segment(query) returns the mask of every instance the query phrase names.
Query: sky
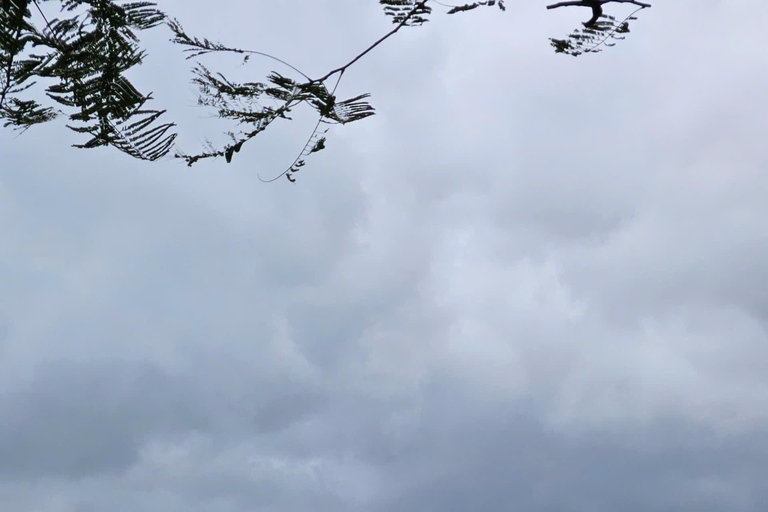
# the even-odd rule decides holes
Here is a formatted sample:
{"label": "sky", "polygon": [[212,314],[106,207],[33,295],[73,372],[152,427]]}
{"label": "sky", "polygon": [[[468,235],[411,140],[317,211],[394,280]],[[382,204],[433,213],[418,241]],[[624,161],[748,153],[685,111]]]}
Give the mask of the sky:
{"label": "sky", "polygon": [[[108,149],[81,150],[70,147],[81,140],[60,121],[19,133],[0,130],[0,509],[21,512],[483,511],[560,512],[764,511],[768,509],[768,163],[768,77],[763,38],[768,5],[760,0],[674,0],[642,12],[627,39],[601,53],[574,58],[553,53],[547,37],[563,37],[591,14],[584,8],[545,9],[544,0],[513,0],[504,14],[496,8],[434,18],[423,27],[405,29],[349,69],[339,87],[340,98],[370,92],[377,116],[331,130],[327,146],[290,182],[260,183],[288,165],[312,128],[304,114],[247,144],[232,162],[206,161],[189,168],[173,158],[149,165]],[[277,55],[314,77],[340,66],[392,27],[375,0],[228,1],[167,0],[158,5],[196,35]],[[189,67],[163,27],[143,38],[150,55],[133,77],[180,126],[180,148],[191,152],[223,126],[196,103]],[[259,81],[274,63],[207,58],[206,64]],[[609,13],[626,16],[633,9],[615,4]]]}

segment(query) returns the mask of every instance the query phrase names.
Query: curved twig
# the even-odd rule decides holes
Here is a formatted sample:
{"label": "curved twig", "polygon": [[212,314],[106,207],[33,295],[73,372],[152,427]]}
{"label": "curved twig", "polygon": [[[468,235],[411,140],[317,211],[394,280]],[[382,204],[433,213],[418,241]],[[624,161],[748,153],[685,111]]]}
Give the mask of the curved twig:
{"label": "curved twig", "polygon": [[584,50],[585,53],[589,52],[593,52],[611,38],[615,34],[618,29],[634,17],[635,14],[647,7],[640,7],[634,11],[621,22],[615,25],[614,27],[601,41],[590,48]]}
{"label": "curved twig", "polygon": [[[257,177],[261,182],[268,183],[273,182],[284,176],[288,175],[305,154],[306,150],[310,145],[317,134],[323,121],[323,117],[321,114],[311,134],[301,151],[289,167],[281,173],[270,179],[262,179],[260,175],[257,172]],[[344,71],[341,71],[334,87],[330,93],[330,97],[334,95],[343,75]]]}

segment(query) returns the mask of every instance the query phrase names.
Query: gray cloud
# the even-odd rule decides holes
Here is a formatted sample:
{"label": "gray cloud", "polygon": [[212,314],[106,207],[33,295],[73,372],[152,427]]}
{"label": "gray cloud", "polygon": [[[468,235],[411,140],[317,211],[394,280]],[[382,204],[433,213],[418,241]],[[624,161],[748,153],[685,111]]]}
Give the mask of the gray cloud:
{"label": "gray cloud", "polygon": [[[108,151],[76,151],[60,124],[0,139],[0,497],[13,510],[77,511],[418,510],[705,510],[762,511],[768,506],[767,472],[768,325],[765,151],[766,113],[762,98],[768,79],[759,51],[763,5],[752,1],[736,4],[679,2],[645,11],[627,40],[600,55],[569,60],[552,54],[545,38],[571,30],[584,16],[577,8],[546,12],[540,5],[510,5],[507,14],[477,11],[404,32],[351,69],[340,87],[349,96],[371,90],[378,115],[357,125],[334,128],[328,146],[299,176],[299,184],[260,185],[255,174],[273,175],[306,136],[304,122],[279,127],[262,142],[241,152],[231,165],[218,162],[189,169],[172,161],[149,167]],[[297,1],[254,6],[252,18],[233,2],[211,17],[199,1],[162,4],[193,32],[280,55],[314,75],[343,62],[389,27],[375,2],[348,0],[327,5]],[[174,81],[188,69],[177,53],[156,49],[139,75],[184,126],[185,146],[212,134],[188,87]],[[161,47],[167,34],[158,31],[147,41]],[[310,13],[305,19],[288,16],[300,6]]]}

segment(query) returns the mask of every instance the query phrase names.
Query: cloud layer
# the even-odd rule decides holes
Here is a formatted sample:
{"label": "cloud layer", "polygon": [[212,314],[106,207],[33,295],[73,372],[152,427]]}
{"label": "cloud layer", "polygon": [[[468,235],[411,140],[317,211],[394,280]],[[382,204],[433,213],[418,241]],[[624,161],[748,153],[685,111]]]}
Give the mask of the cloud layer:
{"label": "cloud layer", "polygon": [[[645,11],[627,40],[601,54],[571,59],[552,54],[546,40],[584,20],[580,9],[544,10],[541,5],[512,3],[506,14],[480,10],[403,32],[356,65],[342,83],[342,96],[371,91],[378,116],[334,131],[325,150],[291,183],[261,184],[305,138],[300,121],[237,155],[230,166],[218,161],[190,169],[171,161],[148,167],[109,151],[77,151],[61,124],[0,138],[0,496],[8,510],[59,512],[142,511],[501,511],[763,511],[768,503],[768,240],[768,164],[763,139],[768,127],[760,20],[768,13],[758,1],[696,3],[684,0]],[[200,1],[161,4],[193,33],[280,55],[315,76],[339,64],[390,28],[374,1],[225,3],[214,17]],[[187,145],[209,136],[210,127],[184,82],[187,66],[159,32],[148,40],[154,48],[140,76],[184,123]]]}

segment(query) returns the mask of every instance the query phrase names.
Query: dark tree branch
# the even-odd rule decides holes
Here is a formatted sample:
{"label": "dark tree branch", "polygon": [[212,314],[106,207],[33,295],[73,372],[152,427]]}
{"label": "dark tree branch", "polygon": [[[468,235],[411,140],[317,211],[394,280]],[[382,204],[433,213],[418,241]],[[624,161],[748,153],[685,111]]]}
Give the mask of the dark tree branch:
{"label": "dark tree branch", "polygon": [[549,5],[548,4],[547,9],[551,9],[568,6],[579,6],[590,7],[592,10],[592,17],[586,22],[582,24],[586,27],[594,27],[603,14],[602,5],[611,2],[622,3],[630,3],[638,6],[641,8],[650,8],[651,4],[644,3],[637,0],[569,0]]}
{"label": "dark tree branch", "polygon": [[562,2],[554,4],[548,5],[546,9],[551,9],[568,6],[583,6],[587,7],[602,6],[602,5],[610,2],[623,3],[630,3],[644,8],[648,8],[652,7],[651,4],[646,3],[635,0],[571,0]]}

